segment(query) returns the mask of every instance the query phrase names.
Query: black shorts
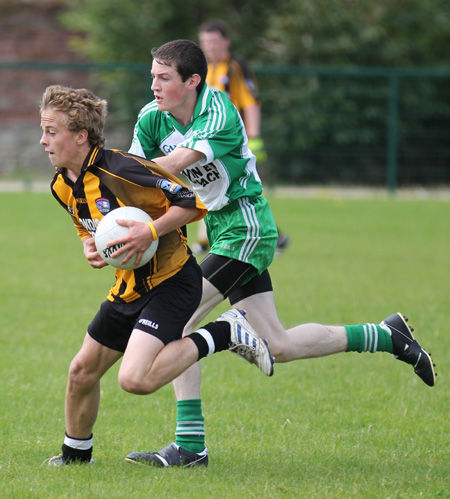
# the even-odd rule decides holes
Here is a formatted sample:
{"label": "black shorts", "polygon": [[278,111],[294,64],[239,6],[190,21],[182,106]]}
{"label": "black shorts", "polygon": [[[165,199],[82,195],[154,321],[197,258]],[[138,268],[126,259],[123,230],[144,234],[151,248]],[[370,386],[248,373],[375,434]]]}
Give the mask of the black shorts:
{"label": "black shorts", "polygon": [[[219,255],[209,253],[200,264],[202,271],[203,277],[219,290],[224,297],[229,299],[230,304],[233,305],[243,299],[257,294],[273,290],[270,275],[267,269],[259,275],[255,267],[250,264],[244,262]],[[245,281],[247,284],[242,285]]]}
{"label": "black shorts", "polygon": [[88,328],[88,334],[99,343],[109,348],[119,351],[124,352],[133,329],[138,329],[146,332],[158,338],[165,344],[181,338],[184,327],[200,304],[202,293],[202,276],[200,268],[192,257],[178,273],[150,290],[147,294],[129,303],[104,301]]}

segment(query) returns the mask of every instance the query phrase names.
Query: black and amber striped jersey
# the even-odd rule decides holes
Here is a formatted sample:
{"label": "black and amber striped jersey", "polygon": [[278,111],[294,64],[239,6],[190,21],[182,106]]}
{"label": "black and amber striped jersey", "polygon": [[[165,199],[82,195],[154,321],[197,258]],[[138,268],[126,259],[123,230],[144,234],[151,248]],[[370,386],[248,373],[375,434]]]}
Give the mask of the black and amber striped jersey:
{"label": "black and amber striped jersey", "polygon": [[[67,177],[65,168],[58,168],[51,183],[51,192],[61,205],[71,216],[81,239],[94,236],[100,220],[110,211],[121,206],[134,206],[147,212],[154,220],[165,214],[171,205],[200,208],[203,212],[194,221],[202,218],[206,213],[206,208],[193,192],[172,175],[155,163],[118,150],[110,150],[96,147],[91,149],[83,165],[81,174],[75,183]],[[149,263],[135,270],[116,269],[116,282],[109,292],[108,299],[129,302],[138,298],[163,281],[177,273],[191,256],[187,244],[186,231],[184,227],[159,238],[158,249]]]}
{"label": "black and amber striped jersey", "polygon": [[259,104],[259,99],[257,83],[254,74],[244,60],[230,55],[227,59],[215,64],[208,63],[208,70],[206,80],[208,86],[224,92],[236,107],[241,115],[243,114],[248,107]]}

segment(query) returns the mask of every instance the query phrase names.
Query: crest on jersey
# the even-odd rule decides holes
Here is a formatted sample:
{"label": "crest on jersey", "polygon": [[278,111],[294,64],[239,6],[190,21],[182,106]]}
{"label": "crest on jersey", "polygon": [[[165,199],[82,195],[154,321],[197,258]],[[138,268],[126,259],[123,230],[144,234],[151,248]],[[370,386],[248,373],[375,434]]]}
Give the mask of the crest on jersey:
{"label": "crest on jersey", "polygon": [[97,198],[95,201],[97,207],[100,212],[105,215],[107,213],[110,211],[110,202],[108,199],[104,198]]}
{"label": "crest on jersey", "polygon": [[156,187],[173,193],[177,193],[181,188],[181,186],[168,180],[158,180],[156,184]]}

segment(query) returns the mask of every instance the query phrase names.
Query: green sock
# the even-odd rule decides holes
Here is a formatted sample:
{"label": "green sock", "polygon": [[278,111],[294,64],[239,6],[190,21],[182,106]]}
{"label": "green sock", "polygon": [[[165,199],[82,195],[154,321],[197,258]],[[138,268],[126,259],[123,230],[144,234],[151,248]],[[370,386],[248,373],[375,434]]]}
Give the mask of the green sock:
{"label": "green sock", "polygon": [[347,326],[345,326],[347,334],[348,340],[347,352],[363,352],[368,351],[372,353],[379,351],[393,353],[393,345],[391,335],[387,326],[382,326],[378,324],[368,323],[363,325],[362,324]]}
{"label": "green sock", "polygon": [[191,452],[198,453],[202,451],[205,447],[205,439],[204,418],[202,414],[201,399],[177,400],[177,425],[175,434],[176,438],[175,443],[184,449]]}

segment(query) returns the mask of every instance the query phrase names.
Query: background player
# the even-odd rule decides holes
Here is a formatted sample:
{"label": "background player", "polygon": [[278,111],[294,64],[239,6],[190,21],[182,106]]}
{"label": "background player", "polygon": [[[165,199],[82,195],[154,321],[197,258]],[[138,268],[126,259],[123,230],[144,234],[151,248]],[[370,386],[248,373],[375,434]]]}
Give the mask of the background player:
{"label": "background player", "polygon": [[[261,106],[259,98],[257,82],[251,69],[244,59],[232,55],[230,51],[231,41],[228,34],[228,29],[225,23],[219,20],[212,20],[201,25],[198,32],[199,42],[208,62],[208,70],[206,82],[209,87],[224,91],[236,107],[243,118],[248,138],[248,146],[256,157],[259,170],[267,159],[264,143],[260,133],[261,113]],[[199,252],[205,252],[209,246],[203,221],[199,223],[198,242],[195,249]],[[281,253],[289,243],[288,237],[277,226],[278,234],[276,253]]]}

